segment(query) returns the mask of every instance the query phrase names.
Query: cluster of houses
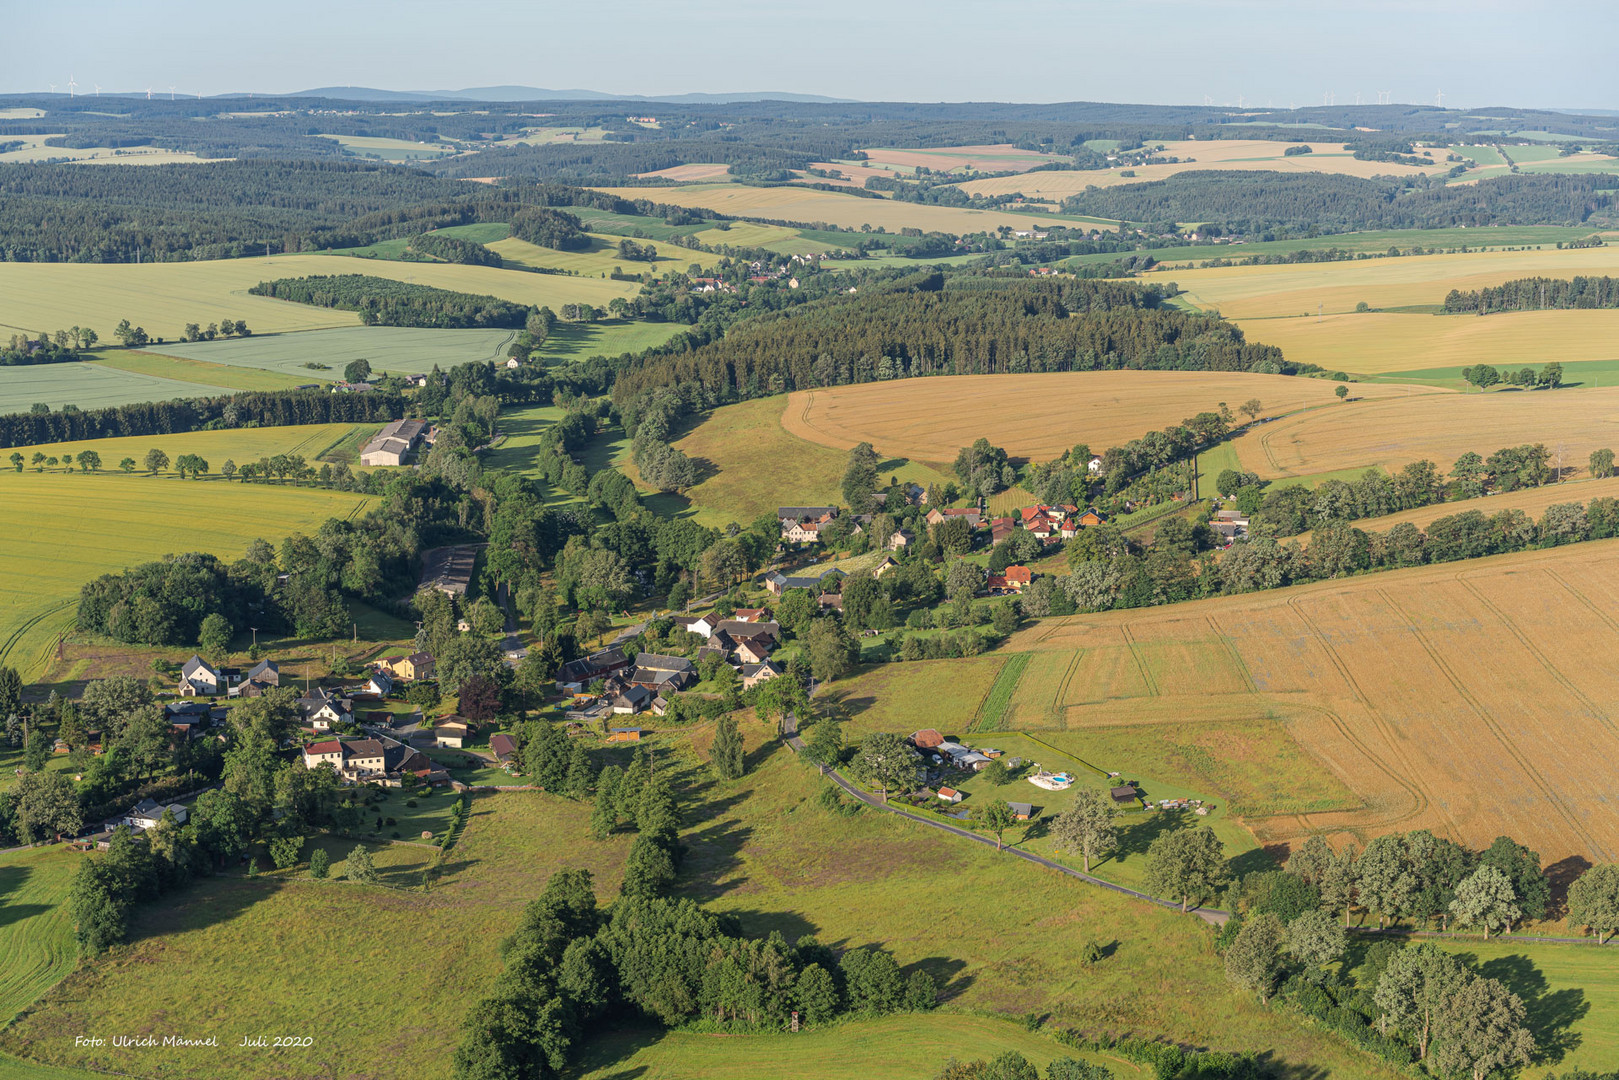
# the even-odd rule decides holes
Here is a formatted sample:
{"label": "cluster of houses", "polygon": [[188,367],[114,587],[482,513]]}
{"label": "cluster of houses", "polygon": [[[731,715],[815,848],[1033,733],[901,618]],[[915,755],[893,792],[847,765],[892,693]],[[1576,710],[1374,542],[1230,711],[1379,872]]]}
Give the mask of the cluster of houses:
{"label": "cluster of houses", "polygon": [[280,685],[278,664],[269,660],[261,661],[245,673],[213,666],[194,653],[182,666],[176,690],[177,695],[183,698],[193,697],[236,696],[256,697]]}
{"label": "cluster of houses", "polygon": [[[570,720],[590,720],[612,715],[633,715],[648,711],[660,716],[666,713],[671,696],[699,681],[695,662],[684,657],[648,652],[637,653],[632,662],[619,648],[608,648],[562,665],[555,680],[562,691],[579,694],[598,681],[604,686],[600,697],[587,706],[567,713]],[[767,609],[739,609],[731,619],[712,615],[676,617],[675,626],[706,639],[696,659],[715,655],[738,671],[745,690],[783,674],[785,669],[770,659],[780,640],[780,625],[767,619]]]}
{"label": "cluster of houses", "polygon": [[363,447],[360,457],[361,463],[366,466],[401,466],[411,451],[424,441],[430,445],[435,435],[424,421],[403,418],[389,423]]}
{"label": "cluster of houses", "polygon": [[1082,509],[1072,504],[1054,505],[1038,504],[1018,510],[1018,523],[1034,536],[1047,542],[1054,542],[1075,538],[1081,529],[1106,523],[1106,515],[1092,507]]}
{"label": "cluster of houses", "polygon": [[386,786],[403,786],[408,775],[425,784],[441,784],[449,782],[449,775],[444,767],[414,747],[384,736],[356,739],[334,739],[310,743],[302,748],[302,760],[307,769],[329,766],[345,781],[353,783],[376,783]]}
{"label": "cluster of houses", "polygon": [[1237,510],[1222,509],[1215,512],[1214,518],[1210,522],[1210,526],[1218,536],[1222,547],[1229,547],[1238,540],[1248,537],[1249,531],[1249,520],[1247,515]]}

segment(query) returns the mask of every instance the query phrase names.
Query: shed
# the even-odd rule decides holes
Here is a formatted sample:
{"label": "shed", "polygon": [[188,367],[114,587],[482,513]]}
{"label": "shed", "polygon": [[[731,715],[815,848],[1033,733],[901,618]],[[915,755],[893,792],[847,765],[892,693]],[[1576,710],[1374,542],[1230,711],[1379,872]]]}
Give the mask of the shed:
{"label": "shed", "polygon": [[1028,821],[1033,815],[1033,808],[1031,804],[1016,802],[1009,802],[1008,805],[1017,821]]}
{"label": "shed", "polygon": [[1139,793],[1133,785],[1123,785],[1112,788],[1110,793],[1115,803],[1124,804],[1136,801],[1139,797]]}

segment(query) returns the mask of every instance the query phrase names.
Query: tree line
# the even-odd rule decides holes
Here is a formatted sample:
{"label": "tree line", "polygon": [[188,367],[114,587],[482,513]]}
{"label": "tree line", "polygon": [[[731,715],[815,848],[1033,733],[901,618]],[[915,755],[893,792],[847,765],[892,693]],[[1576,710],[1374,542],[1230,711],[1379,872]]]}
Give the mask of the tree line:
{"label": "tree line", "polygon": [[790,313],[765,314],[733,325],[723,337],[683,353],[647,354],[629,361],[614,382],[613,397],[621,406],[652,386],[677,386],[701,399],[703,407],[798,389],[934,375],[1134,368],[1165,370],[1284,370],[1280,349],[1247,342],[1241,330],[1217,318],[1180,311],[1161,304],[1161,293],[1126,283],[1079,280],[965,279],[925,274],[878,291],[838,295],[796,306]]}
{"label": "tree line", "polygon": [[1444,312],[1454,314],[1559,309],[1603,309],[1619,307],[1619,278],[1576,276],[1569,280],[1541,277],[1522,278],[1470,291],[1450,290],[1444,301]]}
{"label": "tree line", "polygon": [[501,267],[505,264],[501,255],[482,244],[433,232],[426,232],[410,238],[407,247],[407,253],[430,256],[450,263],[496,267]]}
{"label": "tree line", "polygon": [[1610,220],[1616,203],[1607,179],[1597,175],[1521,175],[1484,179],[1473,185],[1457,186],[1424,177],[1369,179],[1322,173],[1301,174],[1196,170],[1162,180],[1091,190],[1069,197],[1062,204],[1065,213],[1133,221],[1214,222],[1230,233],[1259,236],[1272,229],[1302,230],[1305,235],[1371,229],[1405,229],[1503,225],[1577,225]]}
{"label": "tree line", "polygon": [[249,293],[321,307],[358,312],[366,325],[442,328],[500,328],[523,329],[534,308],[488,295],[476,295],[365,275],[347,274],[339,275],[317,275],[260,282],[249,289]]}

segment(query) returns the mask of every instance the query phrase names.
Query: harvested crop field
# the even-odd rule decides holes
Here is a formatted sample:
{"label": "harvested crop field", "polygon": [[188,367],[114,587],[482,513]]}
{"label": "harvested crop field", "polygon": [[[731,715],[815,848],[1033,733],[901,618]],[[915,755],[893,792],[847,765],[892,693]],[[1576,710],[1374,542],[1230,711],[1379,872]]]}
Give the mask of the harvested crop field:
{"label": "harvested crop field", "polygon": [[1232,443],[1243,466],[1265,477],[1285,477],[1373,466],[1395,469],[1415,460],[1430,459],[1447,472],[1458,456],[1471,450],[1485,456],[1502,447],[1542,442],[1554,453],[1562,447],[1564,468],[1582,468],[1593,449],[1619,446],[1619,386],[1586,390],[1532,391],[1514,390],[1362,401],[1279,419],[1243,434]]}
{"label": "harvested crop field", "polygon": [[1375,375],[1424,369],[1469,366],[1482,362],[1502,367],[1540,366],[1548,362],[1604,361],[1619,358],[1619,310],[1587,309],[1499,313],[1482,317],[1465,315],[1441,316],[1424,313],[1372,313],[1237,320],[1251,338],[1281,348],[1288,359],[1363,375]]}
{"label": "harvested crop field", "polygon": [[153,346],[146,351],[191,361],[276,372],[302,383],[340,380],[349,361],[365,358],[374,371],[394,373],[427,373],[436,365],[444,372],[461,363],[504,360],[508,346],[516,339],[517,331],[500,329],[441,329],[371,326],[346,326],[331,329]]}
{"label": "harvested crop field", "polygon": [[868,160],[884,165],[896,166],[909,171],[920,167],[939,172],[971,171],[984,172],[1022,172],[1047,163],[1071,163],[1071,158],[1066,155],[1043,154],[1004,144],[922,148],[916,149],[890,148],[867,148],[863,150]]}
{"label": "harvested crop field", "polygon": [[[1607,660],[1619,644],[1619,542],[1605,541],[1147,610],[1050,619],[1015,635],[1006,648],[1034,653],[1012,699],[1005,725],[1013,730],[1084,732],[1135,726],[1144,737],[1172,724],[1185,745],[1187,724],[1219,725],[1267,717],[1282,726],[1302,753],[1278,745],[1245,768],[1270,772],[1287,801],[1317,806],[1248,819],[1262,842],[1294,840],[1313,832],[1366,838],[1385,831],[1428,828],[1479,848],[1507,833],[1535,848],[1549,865],[1573,856],[1601,862],[1619,855],[1619,813],[1611,806],[1608,758],[1619,735],[1619,674]],[[1354,807],[1334,809],[1326,803],[1335,782],[1354,794]]]}
{"label": "harvested crop field", "polygon": [[[969,194],[997,195],[1017,192],[1057,200],[1084,191],[1088,186],[1107,187],[1165,179],[1178,173],[1199,170],[1242,171],[1275,171],[1289,173],[1336,173],[1364,177],[1383,175],[1412,176],[1449,169],[1453,163],[1444,162],[1442,152],[1434,164],[1423,167],[1357,160],[1340,142],[1327,143],[1301,138],[1298,143],[1264,140],[1164,140],[1162,155],[1182,158],[1181,162],[1096,170],[1042,172],[964,182],[960,187]],[[1311,145],[1313,153],[1286,157],[1285,148],[1300,144]],[[1015,166],[1001,165],[993,171],[1004,171]],[[1128,170],[1133,176],[1121,175]]]}
{"label": "harvested crop field", "polygon": [[676,182],[692,182],[718,179],[729,175],[730,165],[721,163],[693,163],[645,173],[637,174],[638,178],[645,179],[652,178],[665,179]]}
{"label": "harvested crop field", "polygon": [[[1227,318],[1287,317],[1352,312],[1361,300],[1378,309],[1440,304],[1452,289],[1471,290],[1519,278],[1537,276],[1567,279],[1579,275],[1619,275],[1619,247],[1603,247],[1559,250],[1551,247],[1525,251],[1488,251],[1287,265],[1239,266],[1173,270],[1172,279],[1182,288],[1184,298],[1202,308],[1218,310]],[[1505,315],[1467,316],[1491,324]],[[1480,243],[1490,243],[1490,230],[1480,230]],[[1241,248],[1224,253],[1240,258]],[[1319,246],[1331,246],[1325,238]]]}
{"label": "harvested crop field", "polygon": [[[983,435],[1015,456],[1037,461],[1050,459],[1083,442],[1099,452],[1226,403],[1233,409],[1253,397],[1265,406],[1260,416],[1275,416],[1336,401],[1332,381],[1247,373],[1103,371],[1042,374],[969,375],[920,378],[792,392],[780,425],[798,437],[843,451],[868,441],[882,454],[936,462],[952,462],[958,450]],[[1371,398],[1433,396],[1433,388],[1367,383],[1355,392]]]}

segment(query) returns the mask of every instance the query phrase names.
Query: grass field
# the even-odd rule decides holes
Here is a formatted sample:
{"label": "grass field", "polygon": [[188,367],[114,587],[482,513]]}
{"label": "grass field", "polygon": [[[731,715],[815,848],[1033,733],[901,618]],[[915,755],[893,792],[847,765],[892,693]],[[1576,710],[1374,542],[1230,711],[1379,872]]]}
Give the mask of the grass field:
{"label": "grass field", "polygon": [[315,374],[305,370],[301,377],[267,370],[256,370],[198,359],[189,359],[138,350],[107,349],[95,354],[95,363],[105,367],[133,373],[217,387],[220,392],[270,390],[285,389],[311,381]]}
{"label": "grass field", "polygon": [[1014,229],[1029,229],[1044,219],[1001,211],[972,210],[868,198],[797,186],[768,188],[726,184],[700,184],[671,188],[604,188],[619,197],[652,199],[659,202],[714,211],[737,217],[752,217],[811,225],[822,222],[845,228],[857,228],[865,223],[895,232],[907,227],[958,234],[992,231],[1004,225]]}
{"label": "grass field", "polygon": [[[139,402],[164,401],[179,398],[217,396],[223,388],[215,383],[184,381],[97,362],[69,363],[0,367],[0,413],[26,412],[36,403],[48,404],[53,410],[69,404],[88,409]],[[135,366],[145,366],[146,361],[136,361]]]}
{"label": "grass field", "polygon": [[[1262,255],[1273,255],[1331,247],[1351,252],[1385,255],[1391,247],[1404,251],[1414,248],[1442,248],[1497,249],[1507,247],[1538,246],[1554,249],[1558,242],[1567,242],[1592,236],[1592,228],[1545,226],[1493,226],[1485,228],[1462,228],[1411,230],[1371,230],[1285,240],[1251,242],[1238,245],[1204,245],[1144,249],[1137,254],[1153,257],[1168,268],[1218,259],[1242,259]],[[1111,262],[1119,257],[1112,252],[1069,257],[1065,262],[1071,265]],[[1399,256],[1405,258],[1424,258],[1428,256]]]}
{"label": "grass field", "polygon": [[680,247],[670,243],[651,242],[658,252],[656,260],[650,262],[624,259],[618,256],[618,244],[621,237],[591,233],[589,249],[582,251],[561,251],[536,245],[517,238],[502,239],[485,245],[502,256],[508,264],[566,271],[571,274],[594,278],[610,275],[615,269],[625,274],[684,272],[693,264],[710,268],[718,262],[719,256]]}
{"label": "grass field", "polygon": [[337,142],[347,154],[359,158],[401,164],[435,160],[458,152],[454,146],[381,137],[321,134],[315,137],[327,139]]}
{"label": "grass field", "polygon": [[[663,496],[666,512],[691,512],[703,524],[721,527],[733,521],[744,524],[786,502],[805,505],[839,501],[847,457],[845,452],[809,443],[782,428],[781,417],[787,398],[779,396],[723,407],[708,414],[673,443],[697,462],[702,480],[682,496]],[[885,485],[891,476],[925,485],[947,482],[944,474],[922,463],[909,461],[880,447],[879,478]],[[618,464],[634,473],[626,461]]]}
{"label": "grass field", "polygon": [[[294,384],[341,380],[345,366],[354,359],[367,358],[374,370],[400,374],[429,372],[436,363],[443,372],[460,363],[505,360],[507,347],[516,339],[517,331],[497,329],[454,330],[371,326],[346,327],[192,343],[169,344],[152,348],[177,359],[242,369],[261,369],[293,380]],[[308,363],[324,364],[326,368],[310,369]]]}
{"label": "grass field", "polygon": [[[1600,542],[1148,610],[1047,620],[1014,636],[1007,649],[1034,653],[1012,697],[1006,726],[1016,731],[1064,731],[1071,737],[1134,727],[1134,742],[1174,729],[1166,745],[1195,746],[1190,728],[1231,729],[1233,724],[1270,716],[1305,753],[1296,755],[1280,740],[1206,744],[1210,782],[1220,782],[1220,770],[1240,769],[1257,794],[1231,787],[1226,797],[1257,808],[1248,821],[1262,842],[1289,841],[1314,832],[1368,837],[1387,830],[1426,827],[1478,847],[1507,832],[1539,851],[1547,865],[1576,855],[1600,862],[1619,853],[1619,819],[1599,794],[1605,765],[1588,750],[1613,738],[1619,677],[1596,659],[1619,647],[1619,623],[1609,614],[1619,596],[1619,543]],[[1321,808],[1333,789],[1327,774],[1355,796],[1355,809]],[[1197,752],[1176,751],[1195,764]]]}
{"label": "grass field", "polygon": [[26,143],[23,147],[0,154],[0,163],[40,162],[45,161],[99,164],[149,164],[204,163],[220,159],[203,158],[189,151],[178,151],[152,146],[143,146],[116,148],[108,147],[92,147],[72,148],[48,145],[46,141],[62,133],[47,134],[9,136],[6,141],[20,141]]}
{"label": "grass field", "polygon": [[1122,1080],[1150,1077],[1145,1068],[1115,1056],[1072,1052],[1044,1034],[1028,1032],[1007,1019],[957,1014],[904,1014],[792,1034],[764,1035],[744,1038],[682,1033],[623,1032],[611,1035],[587,1047],[579,1080],[618,1080],[629,1075],[644,1080],[751,1080],[763,1076],[792,1080],[863,1080],[875,1076],[903,1080],[929,1080],[951,1055],[959,1060],[990,1059],[1005,1051],[1017,1051],[1042,1069],[1057,1057],[1077,1057],[1103,1065]]}
{"label": "grass field", "polygon": [[557,308],[567,302],[587,302],[603,308],[614,297],[635,295],[637,283],[437,263],[410,263],[323,254],[297,254],[200,262],[121,264],[0,262],[0,326],[39,332],[79,325],[92,327],[107,341],[121,318],[142,326],[155,338],[178,341],[187,322],[208,322],[227,317],[245,320],[255,334],[360,325],[358,314],[249,295],[246,290],[263,280],[311,275],[362,274]]}
{"label": "grass field", "polygon": [[[0,545],[0,579],[8,583],[0,593],[0,661],[19,669],[26,683],[43,671],[58,635],[71,625],[80,586],[97,576],[175,552],[200,551],[235,560],[256,537],[276,541],[294,531],[312,532],[330,516],[352,516],[370,501],[367,497],[321,489],[195,481],[114,474],[0,474],[0,497],[12,520],[5,545]],[[144,441],[140,444],[178,446],[177,436]]]}
{"label": "grass field", "polygon": [[1044,154],[1018,148],[1010,144],[915,148],[865,148],[863,152],[868,160],[878,167],[885,167],[907,172],[923,166],[935,172],[993,172],[1022,171],[1053,162],[1071,162],[1071,157],[1064,155]]}
{"label": "grass field", "polygon": [[[869,440],[880,453],[936,462],[952,462],[958,450],[983,434],[1015,456],[1040,461],[1050,459],[1083,442],[1099,452],[1226,403],[1233,409],[1252,397],[1264,404],[1263,416],[1277,416],[1309,406],[1336,402],[1333,383],[1325,380],[1244,373],[1105,371],[1069,373],[931,377],[792,392],[779,422],[790,434],[843,451]],[[1355,389],[1357,394],[1380,398],[1389,387],[1369,384]],[[1427,388],[1405,388],[1420,394]]]}
{"label": "grass field", "polygon": [[[1605,386],[1619,386],[1619,357],[1607,360],[1583,361],[1558,360],[1563,366],[1563,386],[1594,388]],[[1368,377],[1376,381],[1421,383],[1461,390],[1471,390],[1461,375],[1466,365],[1455,366],[1412,369],[1384,373]]]}
{"label": "grass field", "polygon": [[[80,856],[62,847],[0,854],[0,945],[0,1028],[73,969],[77,953],[66,905],[69,887]],[[5,1077],[4,1064],[0,1059],[0,1077]]]}
{"label": "grass field", "polygon": [[[73,974],[3,1036],[5,1049],[56,1064],[179,1077],[273,1077],[325,1075],[364,1062],[367,1076],[431,1079],[445,1076],[464,1010],[487,989],[498,966],[498,946],[552,869],[573,865],[591,868],[603,897],[614,894],[630,836],[595,842],[587,834],[588,807],[529,792],[479,797],[463,838],[446,858],[442,880],[426,893],[417,889],[431,847],[386,845],[375,856],[382,879],[399,890],[285,880],[280,876],[211,878],[140,909],[134,943]],[[99,1029],[218,1036],[215,1050],[74,1048],[72,1035]],[[269,1031],[315,1036],[308,1050],[238,1050],[242,1035]],[[332,839],[339,856],[353,845]],[[345,946],[334,951],[332,935],[342,936]]]}
{"label": "grass field", "polygon": [[1564,468],[1584,469],[1591,450],[1618,444],[1619,387],[1532,392],[1516,390],[1361,401],[1290,416],[1252,429],[1232,442],[1242,465],[1266,478],[1377,466],[1393,469],[1420,458],[1432,460],[1446,471],[1461,454],[1471,450],[1485,456],[1501,447],[1541,442],[1555,453],[1562,447]]}

